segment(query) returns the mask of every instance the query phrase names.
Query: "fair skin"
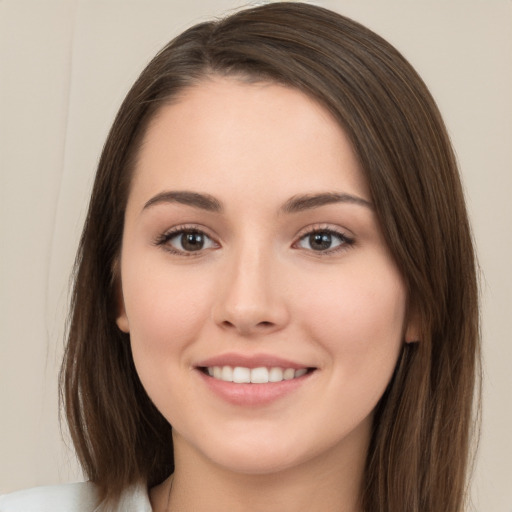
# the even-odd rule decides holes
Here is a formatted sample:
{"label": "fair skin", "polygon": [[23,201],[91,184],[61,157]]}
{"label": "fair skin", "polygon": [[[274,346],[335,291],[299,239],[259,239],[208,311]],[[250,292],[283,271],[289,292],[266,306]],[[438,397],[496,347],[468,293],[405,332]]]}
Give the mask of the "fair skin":
{"label": "fair skin", "polygon": [[[150,492],[153,510],[262,511],[357,512],[373,411],[391,377],[403,340],[414,337],[413,326],[405,325],[406,289],[382,236],[365,179],[343,130],[323,107],[297,90],[277,85],[214,77],[186,91],[153,118],[140,151],[127,206],[120,264],[123,301],[117,321],[120,329],[129,333],[137,372],[150,398],[173,426],[175,468],[171,493],[170,479]],[[281,381],[260,383],[230,382],[235,366],[238,377]]]}

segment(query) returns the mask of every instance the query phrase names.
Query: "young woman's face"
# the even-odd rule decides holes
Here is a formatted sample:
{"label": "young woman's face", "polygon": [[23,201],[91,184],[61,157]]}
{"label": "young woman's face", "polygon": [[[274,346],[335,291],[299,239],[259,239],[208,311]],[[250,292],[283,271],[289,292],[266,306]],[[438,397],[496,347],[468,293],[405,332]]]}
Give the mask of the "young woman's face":
{"label": "young woman's face", "polygon": [[140,152],[127,207],[121,258],[122,298],[117,325],[130,335],[136,369],[150,398],[173,426],[177,453],[193,452],[198,459],[238,472],[263,473],[293,467],[322,457],[353,462],[365,455],[373,409],[390,381],[405,334],[406,290],[381,233],[367,185],[346,135],[325,109],[299,91],[274,84],[250,84],[220,77],[189,89],[175,102],[162,108],[150,126]]}

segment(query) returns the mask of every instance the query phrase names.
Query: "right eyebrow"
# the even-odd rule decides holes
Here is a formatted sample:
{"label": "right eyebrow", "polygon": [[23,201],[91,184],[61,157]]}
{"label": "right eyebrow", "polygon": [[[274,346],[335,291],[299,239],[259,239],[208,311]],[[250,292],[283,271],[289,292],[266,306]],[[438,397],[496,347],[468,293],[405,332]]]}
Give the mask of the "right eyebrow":
{"label": "right eyebrow", "polygon": [[164,203],[178,203],[208,211],[210,212],[221,213],[223,210],[222,203],[214,197],[208,194],[203,194],[195,192],[185,191],[165,191],[154,196],[145,203],[143,210],[145,210],[153,206]]}

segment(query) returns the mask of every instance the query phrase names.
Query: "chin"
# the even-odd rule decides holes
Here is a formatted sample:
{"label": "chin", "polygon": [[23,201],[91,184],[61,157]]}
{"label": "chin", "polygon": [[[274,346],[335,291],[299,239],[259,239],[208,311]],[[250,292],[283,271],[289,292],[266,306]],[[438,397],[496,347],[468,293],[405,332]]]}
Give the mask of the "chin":
{"label": "chin", "polygon": [[292,452],[284,453],[280,450],[274,449],[270,449],[266,451],[260,450],[240,450],[232,449],[231,451],[215,458],[215,462],[229,471],[236,473],[250,475],[266,475],[278,473],[299,465],[302,461],[297,457],[298,453]]}
{"label": "chin", "polygon": [[280,472],[300,464],[309,458],[305,454],[301,454],[297,447],[303,445],[303,441],[299,443],[297,436],[292,433],[286,436],[278,435],[267,432],[252,432],[248,430],[240,435],[203,436],[200,440],[189,439],[186,444],[201,458],[208,460],[216,466],[234,473],[252,475],[262,475]]}

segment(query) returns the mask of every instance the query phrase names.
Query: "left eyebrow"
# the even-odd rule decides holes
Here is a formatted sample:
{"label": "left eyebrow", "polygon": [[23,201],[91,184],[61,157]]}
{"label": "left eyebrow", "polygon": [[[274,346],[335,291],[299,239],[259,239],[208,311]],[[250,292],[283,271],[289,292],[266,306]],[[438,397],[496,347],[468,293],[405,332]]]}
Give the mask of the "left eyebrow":
{"label": "left eyebrow", "polygon": [[350,194],[343,193],[327,192],[329,193],[311,194],[300,195],[291,197],[282,207],[281,210],[285,213],[297,213],[302,211],[320,207],[326,205],[337,203],[349,203],[359,205],[373,210],[374,208],[372,203],[358,196]]}

